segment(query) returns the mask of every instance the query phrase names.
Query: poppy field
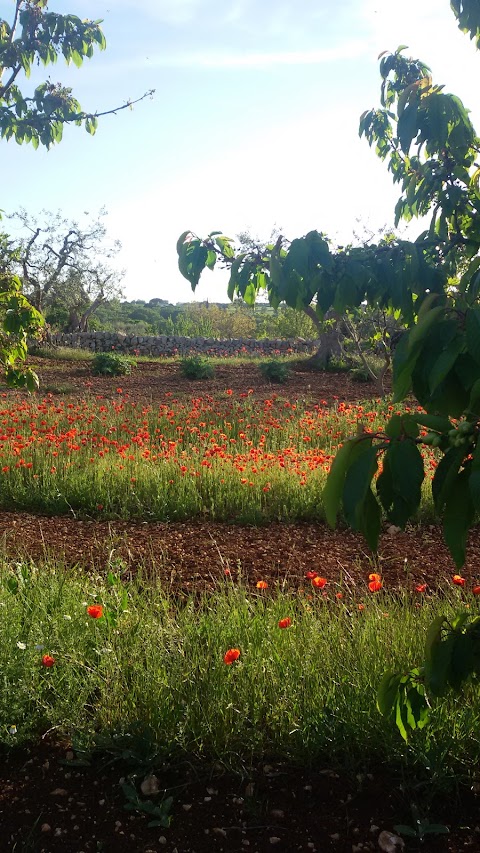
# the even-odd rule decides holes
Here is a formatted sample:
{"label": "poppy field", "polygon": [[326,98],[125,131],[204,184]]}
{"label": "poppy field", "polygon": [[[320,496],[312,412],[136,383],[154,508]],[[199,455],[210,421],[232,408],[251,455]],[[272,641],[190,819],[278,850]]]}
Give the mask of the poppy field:
{"label": "poppy field", "polygon": [[[443,554],[435,564],[436,542],[427,482],[438,461],[428,448],[424,502],[414,531],[389,540],[390,556],[376,559],[347,530],[329,531],[324,522],[321,496],[329,466],[341,441],[361,429],[381,432],[394,407],[391,400],[342,400],[323,378],[309,393],[253,386],[249,374],[221,389],[206,385],[135,395],[127,383],[91,381],[82,367],[80,393],[23,395],[5,391],[0,397],[0,502],[5,544],[9,518],[17,549],[5,549],[0,566],[0,745],[6,758],[4,778],[23,751],[38,757],[41,743],[51,744],[51,754],[73,763],[74,777],[96,772],[97,762],[121,768],[112,790],[111,816],[130,810],[140,850],[188,850],[187,841],[173,841],[186,818],[177,785],[162,785],[148,798],[142,786],[160,768],[190,765],[248,779],[259,765],[293,768],[312,774],[320,766],[359,797],[364,783],[375,785],[380,765],[396,793],[382,828],[390,829],[420,803],[423,817],[454,825],[441,803],[444,792],[473,789],[480,752],[480,708],[476,687],[470,686],[460,701],[453,695],[432,706],[430,726],[404,743],[392,721],[384,719],[376,708],[376,691],[384,670],[414,665],[421,656],[427,628],[435,617],[479,608],[480,574],[473,563],[458,575]],[[41,821],[10,817],[8,784],[0,798],[0,815],[9,821],[11,844],[31,835],[40,850],[65,849],[67,826],[38,791],[32,795]],[[235,825],[259,827],[257,851],[288,841],[287,819],[273,830],[271,815],[231,815],[225,800],[219,832],[215,850],[238,850]],[[376,844],[371,805],[359,811],[357,835],[344,819],[345,800],[341,798],[334,819],[321,819],[319,849],[344,850],[346,843]],[[128,850],[128,839],[111,841],[112,826],[93,833],[84,820],[72,850]],[[87,546],[94,535],[105,538],[105,557],[87,560]],[[426,545],[413,569],[402,549],[411,537],[411,555],[423,536]],[[194,849],[210,849],[202,833],[212,826],[198,817]],[[55,528],[76,542],[75,561],[63,550]],[[295,848],[311,850],[307,812],[302,837],[295,837]],[[181,561],[165,551],[172,536],[184,543]],[[151,530],[153,552],[144,561],[135,537],[147,542]],[[457,850],[454,844],[436,838],[432,850]],[[201,571],[187,573],[188,558],[204,563]],[[323,560],[311,545],[317,537],[324,543]],[[44,549],[41,560],[33,547],[35,535]],[[209,531],[212,542],[209,553],[203,545]],[[397,547],[399,568],[390,568]]]}

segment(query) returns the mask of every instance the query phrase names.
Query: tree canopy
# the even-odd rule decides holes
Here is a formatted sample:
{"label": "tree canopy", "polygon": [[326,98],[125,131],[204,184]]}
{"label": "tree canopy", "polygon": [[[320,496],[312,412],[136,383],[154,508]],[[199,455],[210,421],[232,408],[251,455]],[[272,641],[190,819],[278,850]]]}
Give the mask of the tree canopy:
{"label": "tree canopy", "polygon": [[[48,11],[47,0],[14,0],[11,22],[0,18],[0,137],[6,140],[14,139],[18,144],[31,143],[36,149],[40,144],[48,148],[62,140],[64,124],[73,124],[84,127],[88,133],[95,134],[100,116],[130,107],[134,102],[128,102],[105,112],[85,112],[73,95],[71,90],[60,83],[42,82],[28,96],[19,84],[20,77],[29,78],[32,67],[36,64],[46,66],[56,62],[59,56],[79,67],[85,58],[92,58],[95,48],[103,50],[106,44],[99,20],[89,21],[70,14],[58,14]],[[39,383],[33,370],[19,369],[16,365],[25,358],[27,337],[35,335],[43,323],[42,316],[23,294],[21,278],[13,273],[11,263],[6,263],[5,253],[0,268],[0,305],[3,312],[2,331],[0,338],[0,362],[5,369],[7,382],[32,389]],[[16,257],[12,256],[9,261],[16,262]]]}

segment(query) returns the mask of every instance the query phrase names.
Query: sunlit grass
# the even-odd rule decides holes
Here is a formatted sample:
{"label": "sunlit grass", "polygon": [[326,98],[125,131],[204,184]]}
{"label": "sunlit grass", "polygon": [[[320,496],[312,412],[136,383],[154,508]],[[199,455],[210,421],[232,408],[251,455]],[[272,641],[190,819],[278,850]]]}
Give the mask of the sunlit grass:
{"label": "sunlit grass", "polygon": [[[368,768],[378,761],[408,764],[446,775],[475,766],[480,758],[480,703],[477,689],[469,688],[460,699],[448,698],[436,704],[428,732],[416,733],[407,747],[392,723],[381,718],[375,704],[376,689],[384,669],[411,666],[421,659],[426,628],[438,613],[450,615],[468,605],[476,613],[476,598],[465,590],[449,589],[442,595],[412,597],[406,592],[369,593],[366,579],[364,589],[331,584],[316,592],[306,580],[304,593],[288,594],[276,589],[252,593],[227,577],[213,594],[179,600],[159,585],[139,578],[124,586],[114,574],[89,575],[52,566],[19,565],[0,569],[0,669],[0,741],[7,745],[22,742],[52,728],[91,746],[99,733],[110,734],[148,728],[155,747],[166,756],[181,753],[209,759],[219,758],[233,764],[267,755],[310,764],[325,760],[331,765]],[[90,618],[86,608],[93,603],[103,606],[103,618]],[[238,648],[241,656],[230,666],[223,662],[229,648]],[[41,665],[45,653],[55,659],[52,667]],[[290,617],[291,626],[281,630],[278,621]]]}

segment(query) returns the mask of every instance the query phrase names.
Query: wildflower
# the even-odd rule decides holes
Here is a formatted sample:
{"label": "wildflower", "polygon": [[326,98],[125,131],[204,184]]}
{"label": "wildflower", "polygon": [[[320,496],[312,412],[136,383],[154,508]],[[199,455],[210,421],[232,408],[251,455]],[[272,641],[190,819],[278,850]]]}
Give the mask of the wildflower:
{"label": "wildflower", "polygon": [[344,596],[342,592],[337,592],[336,594],[336,598],[339,600],[343,599]]}
{"label": "wildflower", "polygon": [[268,584],[267,582],[263,580],[259,580],[256,585],[256,588],[261,590],[266,589],[268,588]]}
{"label": "wildflower", "polygon": [[480,585],[476,585],[478,586],[473,587],[472,591],[474,595],[479,595],[480,593]]}
{"label": "wildflower", "polygon": [[228,577],[231,576],[231,570],[228,568],[227,567],[224,571],[224,575]]}
{"label": "wildflower", "polygon": [[42,665],[47,668],[49,668],[53,667],[55,663],[55,659],[51,656],[47,654],[42,657]]}
{"label": "wildflower", "polygon": [[317,589],[323,589],[327,583],[327,579],[323,577],[315,576],[312,580],[311,582],[313,587]]}
{"label": "wildflower", "polygon": [[103,617],[103,606],[96,604],[87,606],[87,613],[90,617],[94,619],[98,619]]}
{"label": "wildflower", "polygon": [[292,622],[291,618],[287,617],[286,618],[280,619],[278,622],[278,627],[281,629],[285,629],[290,627],[292,623]]}
{"label": "wildflower", "polygon": [[26,648],[26,644],[22,642],[18,641],[16,644],[19,649],[21,650],[25,650]]}
{"label": "wildflower", "polygon": [[15,725],[11,725],[9,728],[9,733],[10,735],[14,735],[17,734],[17,726]]}
{"label": "wildflower", "polygon": [[358,606],[358,610],[360,611],[364,611],[365,609],[365,605],[361,603]]}
{"label": "wildflower", "polygon": [[369,582],[368,586],[370,591],[373,592],[377,592],[381,590],[383,585],[382,581],[380,579],[376,580],[373,580]]}
{"label": "wildflower", "polygon": [[308,571],[305,576],[307,578],[305,579],[313,580],[316,576],[317,578],[317,573],[313,571]]}
{"label": "wildflower", "polygon": [[457,574],[453,576],[452,581],[454,584],[463,587],[465,584],[465,579],[460,575]]}
{"label": "wildflower", "polygon": [[420,593],[424,593],[425,592],[427,588],[427,584],[426,583],[422,583],[415,586],[415,590]]}
{"label": "wildflower", "polygon": [[374,582],[380,582],[381,580],[381,575],[377,573],[373,573],[369,574],[369,581]]}
{"label": "wildflower", "polygon": [[240,656],[240,649],[232,648],[227,651],[224,656],[223,660],[226,665],[230,665],[237,660]]}

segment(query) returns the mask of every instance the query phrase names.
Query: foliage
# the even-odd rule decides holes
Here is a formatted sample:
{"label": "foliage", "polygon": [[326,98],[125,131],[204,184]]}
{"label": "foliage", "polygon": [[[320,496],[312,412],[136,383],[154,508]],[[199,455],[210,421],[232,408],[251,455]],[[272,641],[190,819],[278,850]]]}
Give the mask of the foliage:
{"label": "foliage", "polygon": [[259,366],[263,377],[270,382],[284,384],[287,382],[290,374],[290,369],[289,365],[277,360],[272,360],[261,363]]}
{"label": "foliage", "polygon": [[[98,21],[83,20],[73,15],[60,15],[47,11],[47,0],[15,0],[12,23],[0,18],[0,138],[30,143],[36,148],[41,144],[48,148],[61,140],[64,125],[72,123],[83,126],[91,134],[95,133],[99,115],[107,113],[84,113],[69,88],[48,80],[37,86],[31,96],[25,95],[18,82],[21,73],[28,78],[33,66],[40,63],[45,66],[54,63],[59,55],[78,66],[82,64],[84,58],[92,56],[95,48],[104,49],[105,39]],[[4,256],[5,240],[0,238],[3,257],[0,261],[0,307],[2,311],[2,333],[0,337],[0,363],[4,369],[8,384],[33,390],[39,383],[32,369],[18,369],[16,363],[25,360],[27,337],[35,335],[43,323],[40,313],[31,305],[22,292],[22,282],[11,266],[17,262],[15,251]],[[131,105],[125,104],[112,112]]]}
{"label": "foliage", "polygon": [[[450,617],[458,606],[456,590],[428,597],[419,610],[409,591],[372,595],[365,584],[329,583],[322,592],[311,586],[312,599],[285,591],[281,577],[277,588],[262,593],[236,579],[236,571],[226,578],[218,564],[211,566],[212,582],[208,592],[181,598],[158,583],[140,564],[131,578],[116,553],[115,539],[106,541],[111,556],[109,566],[88,572],[66,569],[56,558],[39,565],[3,559],[0,569],[0,599],[4,616],[0,623],[0,656],[3,678],[0,686],[1,744],[21,745],[51,728],[85,746],[111,743],[110,762],[122,751],[130,766],[149,770],[149,755],[156,756],[158,768],[170,756],[230,760],[238,770],[246,759],[261,760],[265,755],[314,766],[323,761],[355,772],[373,770],[388,756],[388,768],[415,773],[416,783],[458,786],[460,774],[467,785],[465,762],[478,767],[480,744],[471,733],[479,728],[479,710],[474,691],[468,690],[451,726],[455,703],[447,698],[445,708],[433,714],[430,747],[414,740],[407,751],[386,720],[375,716],[375,688],[386,658],[393,669],[407,656],[420,654],[422,630],[443,611]],[[222,660],[227,649],[234,647],[241,650],[240,658],[229,668]],[[93,620],[85,610],[90,603],[103,606],[103,618]],[[39,663],[45,653],[54,656],[55,665],[46,671]],[[139,742],[138,732],[149,728],[146,744]],[[288,617],[292,624],[282,631],[278,622]],[[122,584],[120,574],[130,577]],[[7,729],[15,724],[15,735]]]}
{"label": "foliage", "polygon": [[214,368],[206,359],[199,356],[194,355],[183,358],[180,362],[180,371],[183,377],[190,379],[209,379],[213,377],[214,373]]}
{"label": "foliage", "polygon": [[135,366],[135,361],[132,359],[119,353],[108,352],[106,353],[99,353],[94,356],[92,360],[92,373],[95,375],[113,376],[130,375],[133,366]]}

